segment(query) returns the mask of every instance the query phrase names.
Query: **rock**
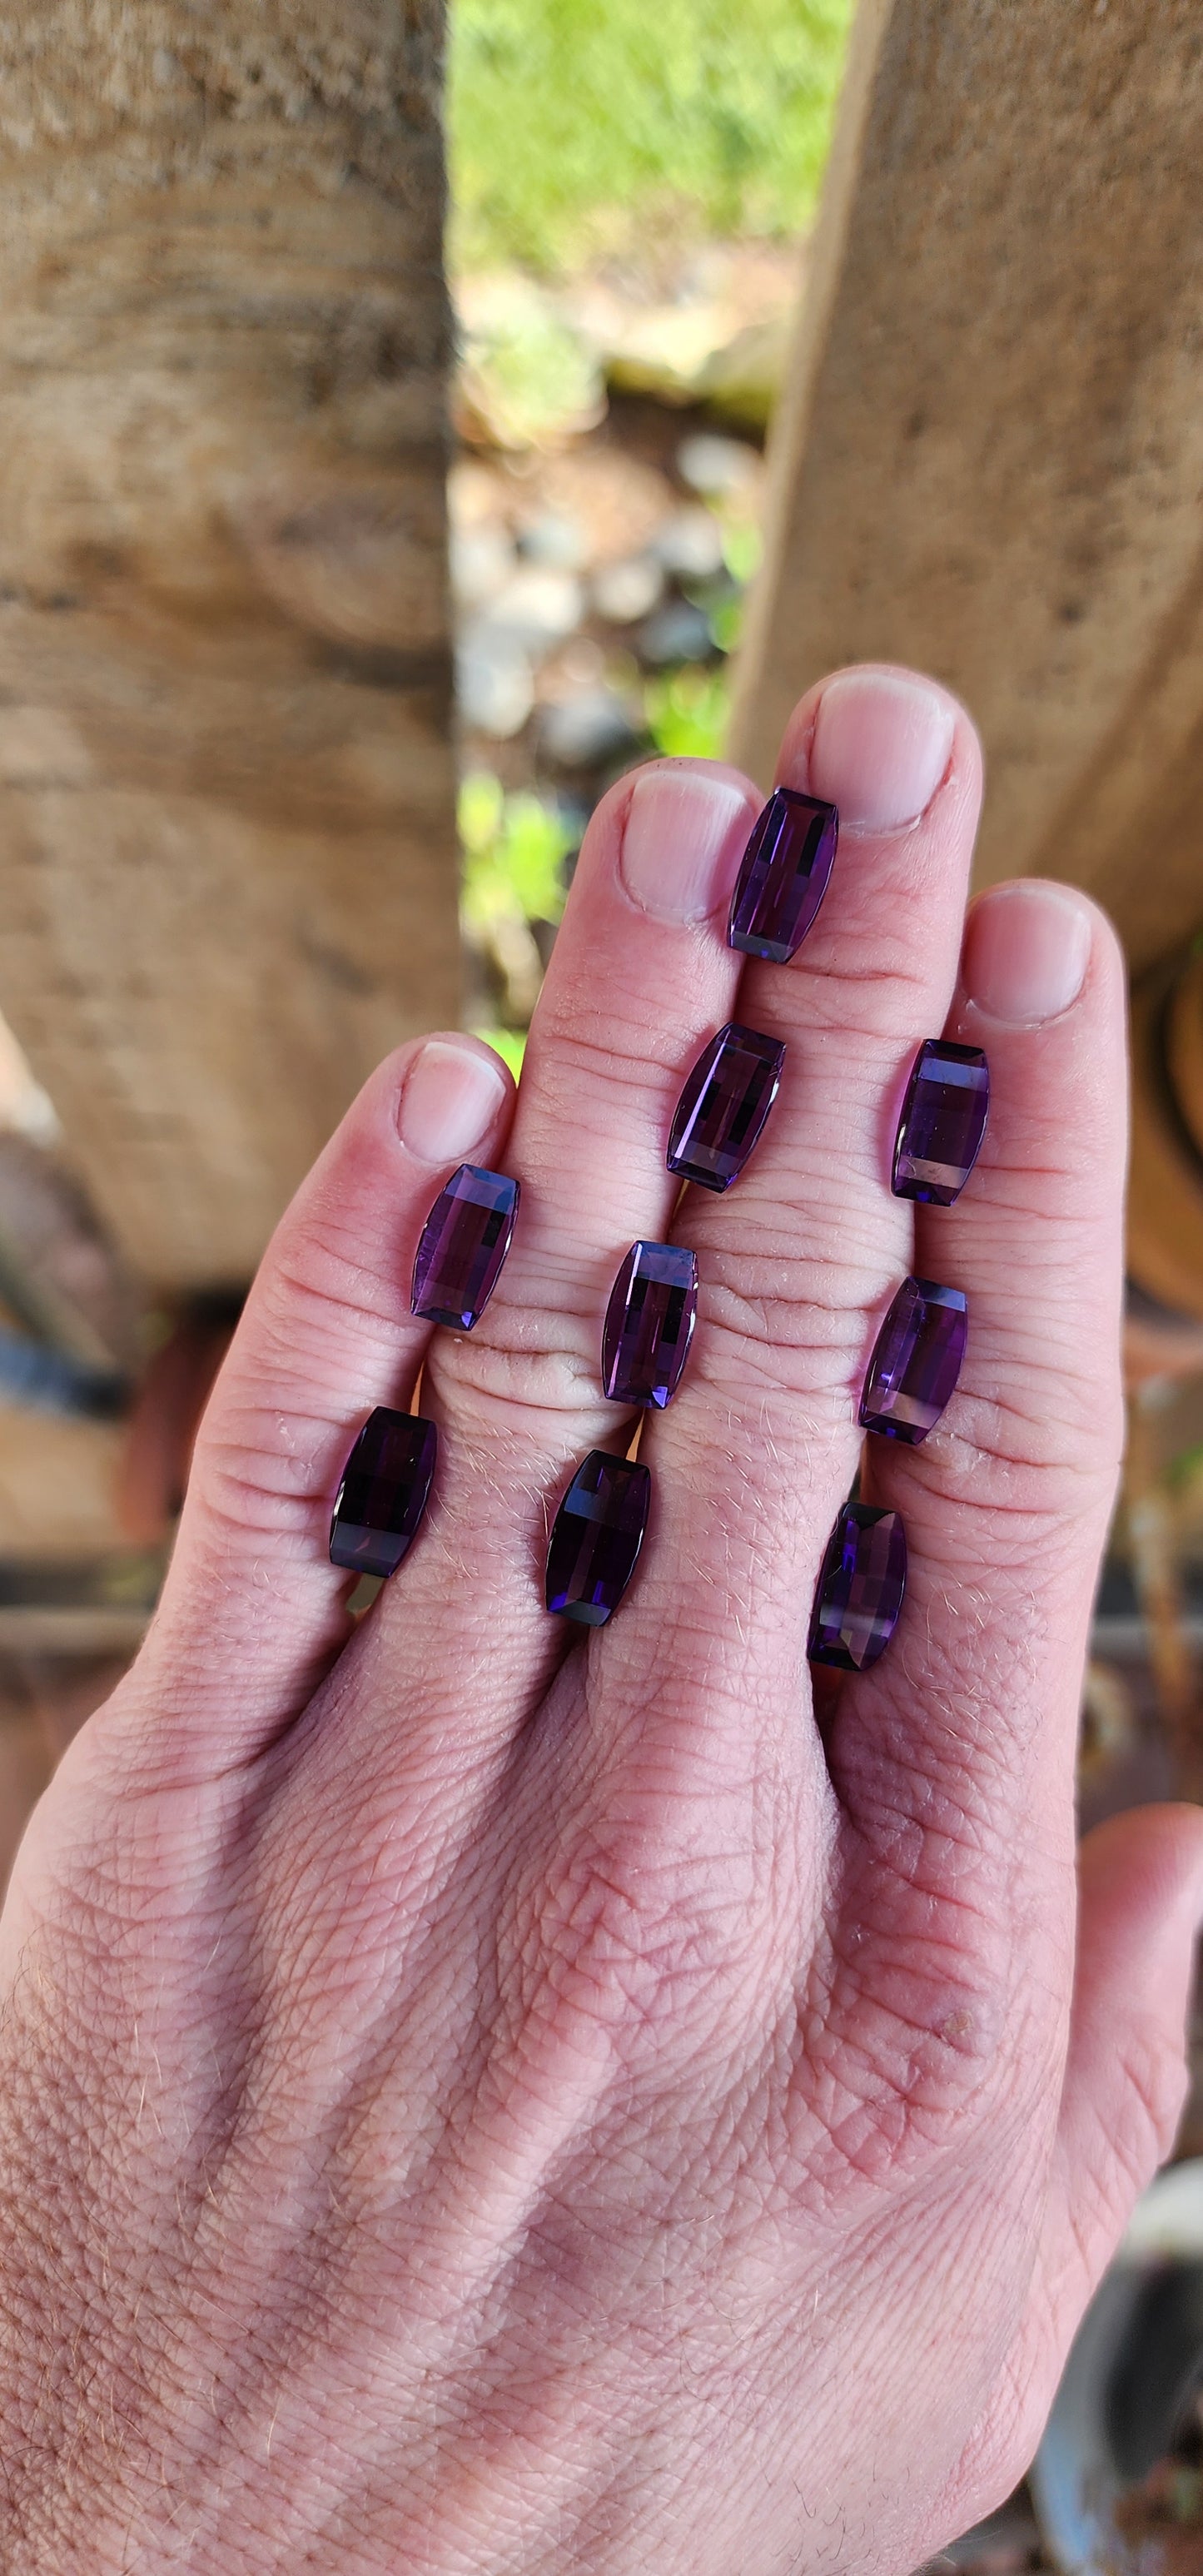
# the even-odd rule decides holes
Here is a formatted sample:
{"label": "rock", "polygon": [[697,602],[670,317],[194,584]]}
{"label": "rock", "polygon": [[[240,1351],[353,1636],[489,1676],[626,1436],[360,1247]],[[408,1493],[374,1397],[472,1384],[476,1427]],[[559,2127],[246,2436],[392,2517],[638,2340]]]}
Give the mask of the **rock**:
{"label": "rock", "polygon": [[733,439],[714,433],[701,432],[685,438],[678,447],[676,464],[683,481],[702,496],[720,498],[746,493],[758,478],[761,468],[760,453],[745,441]]}
{"label": "rock", "polygon": [[506,532],[499,527],[460,528],[452,525],[449,544],[449,562],[452,593],[458,608],[474,609],[487,605],[502,589],[514,570],[514,551]]}
{"label": "rock", "polygon": [[518,537],[519,551],[526,560],[543,567],[570,572],[579,571],[586,559],[586,547],[583,532],[575,519],[563,513],[545,510],[523,526]]}
{"label": "rock", "polygon": [[640,736],[619,696],[605,687],[598,687],[541,709],[539,720],[539,746],[542,756],[559,768],[574,770],[592,769],[635,747]]}
{"label": "rock", "polygon": [[480,618],[461,637],[456,654],[456,684],[459,713],[464,726],[502,741],[518,733],[529,716],[534,702],[533,676],[529,657],[515,637],[498,629],[489,621]]}
{"label": "rock", "polygon": [[518,568],[490,603],[489,623],[507,634],[529,654],[539,658],[579,626],[586,610],[582,585],[572,574],[528,564]]}
{"label": "rock", "polygon": [[705,611],[685,599],[667,602],[641,629],[636,640],[641,661],[656,667],[682,662],[696,662],[708,659],[714,647],[709,618]]}
{"label": "rock", "polygon": [[664,591],[664,569],[652,555],[644,554],[627,558],[602,568],[595,577],[592,586],[592,602],[597,614],[611,624],[628,625],[648,615],[659,603]]}
{"label": "rock", "polygon": [[539,487],[544,507],[571,518],[582,531],[586,563],[595,567],[627,558],[646,549],[657,528],[680,506],[669,479],[655,467],[614,444],[583,444],[556,453],[540,464]]}
{"label": "rock", "polygon": [[722,529],[713,513],[703,506],[690,506],[675,512],[657,533],[653,541],[654,552],[666,572],[679,581],[697,582],[712,579],[723,567]]}

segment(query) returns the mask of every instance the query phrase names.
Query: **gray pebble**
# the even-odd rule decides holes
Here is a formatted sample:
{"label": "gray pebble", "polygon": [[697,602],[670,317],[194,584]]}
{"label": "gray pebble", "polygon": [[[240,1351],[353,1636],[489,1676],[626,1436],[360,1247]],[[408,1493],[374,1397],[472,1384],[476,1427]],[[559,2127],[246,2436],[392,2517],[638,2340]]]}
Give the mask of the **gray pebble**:
{"label": "gray pebble", "polygon": [[591,769],[631,748],[639,737],[621,700],[610,690],[603,688],[586,691],[565,701],[544,706],[539,716],[539,746],[543,757],[562,769]]}
{"label": "gray pebble", "polygon": [[657,605],[663,595],[665,578],[662,566],[654,557],[644,554],[617,561],[599,570],[592,583],[592,600],[597,613],[610,624],[625,625],[647,616]]}
{"label": "gray pebble", "polygon": [[639,656],[646,663],[656,666],[707,659],[714,648],[709,620],[705,611],[683,599],[667,602],[640,631],[636,640]]}
{"label": "gray pebble", "polygon": [[743,441],[703,432],[686,437],[678,448],[676,462],[681,477],[691,488],[704,495],[723,496],[745,489],[756,473],[760,460],[756,450]]}
{"label": "gray pebble", "polygon": [[509,633],[529,654],[542,655],[580,626],[586,606],[581,584],[573,574],[533,565],[522,565],[490,602],[490,622]]}
{"label": "gray pebble", "polygon": [[653,542],[654,552],[667,573],[681,582],[710,579],[721,567],[723,560],[721,528],[713,514],[703,506],[686,507],[673,514],[657,532]]}
{"label": "gray pebble", "polygon": [[473,529],[452,529],[450,540],[450,574],[452,590],[457,606],[470,609],[484,606],[501,590],[514,569],[514,551],[504,529],[485,526]]}
{"label": "gray pebble", "polygon": [[519,733],[531,712],[534,695],[531,662],[519,642],[481,618],[461,636],[456,654],[456,687],[460,718],[465,726],[501,741]]}
{"label": "gray pebble", "polygon": [[552,569],[571,572],[579,570],[585,561],[586,547],[582,531],[574,519],[558,513],[547,512],[539,515],[521,529],[518,542],[521,555],[532,563]]}

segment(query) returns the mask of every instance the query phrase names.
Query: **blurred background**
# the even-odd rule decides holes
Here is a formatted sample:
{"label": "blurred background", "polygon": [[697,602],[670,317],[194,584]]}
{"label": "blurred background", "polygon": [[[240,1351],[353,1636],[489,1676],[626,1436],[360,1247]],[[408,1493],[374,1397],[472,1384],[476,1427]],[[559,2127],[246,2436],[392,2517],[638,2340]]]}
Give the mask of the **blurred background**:
{"label": "blurred background", "polygon": [[[605,786],[651,752],[731,754],[766,782],[788,704],[828,666],[860,655],[920,663],[964,695],[987,743],[988,791],[978,882],[1036,869],[1084,883],[1113,910],[1131,962],[1134,1046],[1126,1477],[1096,1615],[1079,1769],[1083,1818],[1203,1785],[1203,59],[1191,0],[660,0],[453,0],[448,24],[435,0],[222,0],[202,18],[180,0],[65,19],[38,0],[0,47],[0,266],[0,1874],[61,1748],[137,1649],[168,1555],[197,1416],[273,1220],[372,1063],[403,1036],[460,1018],[518,1067],[585,822]],[[1203,2434],[1180,2420],[1122,2545],[1143,2566],[1203,2567]],[[1050,2563],[1027,2492],[953,2556],[998,2572]],[[1203,2032],[1182,2149],[1203,2148]]]}

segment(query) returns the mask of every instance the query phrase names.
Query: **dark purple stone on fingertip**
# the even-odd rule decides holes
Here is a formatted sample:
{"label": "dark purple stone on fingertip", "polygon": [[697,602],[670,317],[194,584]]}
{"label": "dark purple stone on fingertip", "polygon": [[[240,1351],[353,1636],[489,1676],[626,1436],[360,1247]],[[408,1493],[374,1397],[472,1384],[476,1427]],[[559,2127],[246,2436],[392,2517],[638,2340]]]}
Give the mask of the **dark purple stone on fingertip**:
{"label": "dark purple stone on fingertip", "polygon": [[861,1425],[883,1436],[915,1445],[925,1439],[942,1414],[956,1386],[966,1344],[967,1304],[963,1291],[910,1276],[898,1288],[881,1327],[869,1365],[859,1411]]}
{"label": "dark purple stone on fingertip", "polygon": [[415,1258],[411,1294],[411,1311],[417,1316],[463,1331],[472,1330],[492,1295],[511,1242],[519,1200],[519,1184],[511,1178],[464,1163],[451,1176],[432,1207],[421,1234]]}
{"label": "dark purple stone on fingertip", "polygon": [[545,1598],[547,1610],[588,1626],[601,1626],[611,1617],[629,1583],[643,1540],[650,1505],[651,1477],[648,1467],[595,1449],[574,1475],[553,1523],[547,1557]]}
{"label": "dark purple stone on fingertip", "polygon": [[611,1290],[603,1331],[602,1380],[605,1396],[619,1404],[665,1407],[679,1383],[694,1329],[697,1307],[697,1264],[694,1252],[675,1246],[637,1240],[624,1259]]}
{"label": "dark purple stone on fingertip", "polygon": [[928,1040],[918,1049],[901,1112],[893,1163],[892,1186],[894,1193],[920,1202],[947,1206],[955,1201],[968,1178],[984,1139],[989,1107],[989,1072],[984,1052],[942,1040]]}
{"label": "dark purple stone on fingertip", "polygon": [[865,1671],[879,1659],[892,1638],[904,1599],[908,1558],[901,1514],[858,1504],[847,1504],[839,1515],[827,1550],[819,1582],[808,1647],[809,1660],[848,1671]]}
{"label": "dark purple stone on fingertip", "polygon": [[727,943],[741,953],[776,962],[787,962],[794,955],[818,913],[830,876],[838,840],[837,807],[793,789],[775,788],[755,825],[741,865],[730,912]]}
{"label": "dark purple stone on fingertip", "polygon": [[674,1113],[667,1155],[668,1170],[714,1191],[724,1192],[741,1172],[762,1131],[778,1092],[786,1050],[784,1043],[736,1023],[729,1023],[707,1044],[688,1075]]}
{"label": "dark purple stone on fingertip", "polygon": [[333,1509],[329,1546],[331,1563],[358,1573],[386,1577],[397,1569],[414,1538],[425,1511],[437,1455],[437,1432],[434,1423],[414,1415],[378,1406],[360,1432],[347,1459]]}

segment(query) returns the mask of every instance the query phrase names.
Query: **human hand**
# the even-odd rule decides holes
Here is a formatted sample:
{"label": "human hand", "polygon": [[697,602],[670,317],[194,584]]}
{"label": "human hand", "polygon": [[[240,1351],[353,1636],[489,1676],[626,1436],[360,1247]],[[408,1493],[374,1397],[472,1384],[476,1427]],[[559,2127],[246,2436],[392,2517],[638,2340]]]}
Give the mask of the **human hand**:
{"label": "human hand", "polygon": [[[664,762],[622,779],[593,818],[536,1020],[519,1102],[487,1049],[459,1037],[406,1046],[368,1084],[277,1232],[209,1406],[163,1603],[135,1668],[72,1745],[26,1836],[2,1921],[0,2058],[1,2560],[14,2571],[329,2570],[331,2576],[767,2576],[770,2569],[904,2571],[1002,2497],[1030,2456],[1075,2320],[1176,2120],[1193,1920],[1203,1898],[1203,1820],[1186,1808],[1131,1815],[1085,1848],[1076,1976],[1072,1764],[1087,1618],[1116,1476],[1123,1099],[1122,966],[1106,922],[1066,890],[991,891],[974,909],[957,978],[980,766],[972,727],[940,690],[865,671],[813,691],[788,729],[780,775],[840,803],[842,844],[824,910],[791,966],[746,965],[723,944],[727,897],[758,798],[730,769]],[[676,1232],[700,1251],[701,1320],[680,1394],[644,1431],[654,1515],[636,1580],[612,1625],[587,1635],[545,1615],[539,1586],[549,1515],[581,1454],[628,1431],[598,1392],[598,1334],[610,1280],[631,1238],[666,1234],[676,1193],[663,1158],[672,1105],[703,1037],[737,1010],[789,1044],[781,1099],[735,1191],[682,1203]],[[804,1647],[818,1564],[858,1458],[857,1399],[877,1320],[908,1267],[967,1289],[969,1352],[948,1414],[921,1448],[872,1443],[868,1490],[906,1515],[911,1585],[890,1651],[813,1716]],[[430,1515],[403,1569],[354,1631],[325,1549],[331,1499],[354,1431],[376,1402],[405,1403],[421,1366],[442,1449]],[[428,1339],[406,1300],[416,1234],[446,1171],[464,1157],[518,1173],[523,1206],[508,1266],[476,1332]],[[982,1161],[955,1209],[914,1208],[887,1187],[892,1124],[916,1043],[939,1030],[989,1050],[994,1104]]]}

